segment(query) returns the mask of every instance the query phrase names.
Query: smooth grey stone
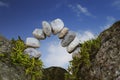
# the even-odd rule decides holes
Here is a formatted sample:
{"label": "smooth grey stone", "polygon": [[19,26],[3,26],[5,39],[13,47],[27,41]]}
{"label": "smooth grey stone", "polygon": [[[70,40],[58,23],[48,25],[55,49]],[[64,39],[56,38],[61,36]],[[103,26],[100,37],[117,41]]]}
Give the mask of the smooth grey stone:
{"label": "smooth grey stone", "polygon": [[40,40],[42,40],[46,38],[44,32],[43,34],[43,30],[41,29],[37,29],[37,28],[32,32],[34,33],[32,33],[34,37]]}
{"label": "smooth grey stone", "polygon": [[50,36],[52,32],[51,26],[47,21],[43,21],[42,23],[43,31],[44,32],[46,36],[50,37]]}
{"label": "smooth grey stone", "polygon": [[60,19],[58,18],[56,19],[51,22],[51,26],[52,28],[53,34],[57,34],[58,33],[63,29],[64,25],[63,21]]}
{"label": "smooth grey stone", "polygon": [[60,32],[58,36],[60,38],[58,39],[63,39],[66,34],[68,33],[69,29],[65,27],[60,31]]}
{"label": "smooth grey stone", "polygon": [[26,45],[31,47],[38,48],[40,47],[40,43],[38,39],[30,37],[29,37],[27,38],[26,39],[25,45],[26,43]]}
{"label": "smooth grey stone", "polygon": [[70,54],[72,54],[72,58],[78,57],[76,58],[81,58],[80,51],[80,47],[78,47]]}
{"label": "smooth grey stone", "polygon": [[73,51],[74,51],[74,50],[80,43],[80,39],[79,41],[78,37],[74,37],[76,38],[67,46],[67,52],[70,53]]}
{"label": "smooth grey stone", "polygon": [[65,36],[61,43],[62,47],[66,47],[67,46],[73,41],[76,36],[75,32],[71,31],[69,31]]}
{"label": "smooth grey stone", "polygon": [[39,58],[41,55],[40,51],[37,50],[33,48],[28,48],[24,50],[24,53],[29,55],[31,59],[32,57],[36,58]]}

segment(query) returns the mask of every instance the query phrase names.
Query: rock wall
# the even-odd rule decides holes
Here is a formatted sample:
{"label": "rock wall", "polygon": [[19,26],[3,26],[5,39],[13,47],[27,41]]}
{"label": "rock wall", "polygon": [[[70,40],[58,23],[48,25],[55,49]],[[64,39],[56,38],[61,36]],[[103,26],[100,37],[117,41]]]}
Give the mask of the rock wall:
{"label": "rock wall", "polygon": [[[79,76],[82,78],[80,79],[79,80],[83,79],[81,80],[120,80],[120,21],[119,21],[115,23],[110,27],[110,28],[102,32],[99,36],[101,39],[101,46],[100,48],[94,56],[91,61],[91,66],[88,68],[87,68],[84,66],[79,67]],[[94,51],[93,52],[94,54]]]}

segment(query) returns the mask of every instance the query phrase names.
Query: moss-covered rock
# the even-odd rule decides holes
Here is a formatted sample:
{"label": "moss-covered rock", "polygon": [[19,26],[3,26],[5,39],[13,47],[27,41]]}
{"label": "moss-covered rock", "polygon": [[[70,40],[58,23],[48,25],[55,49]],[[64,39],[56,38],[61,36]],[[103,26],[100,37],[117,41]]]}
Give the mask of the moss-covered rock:
{"label": "moss-covered rock", "polygon": [[[18,36],[18,40],[11,39],[13,40],[9,41],[9,45],[11,46],[10,49],[7,45],[6,47],[6,44],[2,44],[1,46],[5,46],[5,48],[9,48],[9,53],[7,50],[3,52],[3,49],[2,52],[0,54],[0,76],[1,80],[40,80],[42,77],[43,64],[41,60],[37,58],[30,58],[29,55],[23,53],[24,51],[27,47],[25,45],[23,40],[19,37]],[[8,43],[8,41],[3,38],[3,39],[0,40],[7,42],[5,43]],[[8,77],[5,77],[6,76]]]}
{"label": "moss-covered rock", "polygon": [[115,23],[110,27],[110,28],[104,31],[99,35],[97,39],[91,40],[86,42],[82,44],[82,53],[79,53],[84,57],[82,58],[75,58],[69,63],[71,64],[70,67],[69,71],[72,73],[71,75],[69,74],[66,75],[66,80],[120,80],[120,21],[119,21]]}

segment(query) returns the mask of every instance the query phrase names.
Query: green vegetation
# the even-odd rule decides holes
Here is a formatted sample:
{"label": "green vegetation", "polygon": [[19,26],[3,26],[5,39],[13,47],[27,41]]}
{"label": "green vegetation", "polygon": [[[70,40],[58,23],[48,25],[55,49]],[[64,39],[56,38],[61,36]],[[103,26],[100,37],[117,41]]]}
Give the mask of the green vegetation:
{"label": "green vegetation", "polygon": [[4,55],[4,54],[0,53],[0,58],[5,56]]}
{"label": "green vegetation", "polygon": [[39,79],[40,80],[42,78],[43,72],[42,74],[43,70],[42,72],[43,68],[43,64],[41,60],[37,58],[30,58],[29,55],[23,53],[26,48],[27,48],[26,45],[25,45],[23,40],[19,37],[18,36],[18,40],[16,40],[12,39],[11,42],[12,47],[11,48],[11,52],[9,54],[3,55],[5,54],[0,54],[0,57],[5,57],[3,58],[9,60],[10,64],[14,65],[15,66],[19,66],[23,68],[26,75],[26,76],[30,76],[31,79],[29,80],[38,80]]}
{"label": "green vegetation", "polygon": [[85,67],[89,68],[91,65],[91,61],[93,57],[94,59],[95,54],[96,54],[100,47],[100,40],[101,42],[100,38],[96,38],[96,39],[89,40],[83,43],[81,48],[80,49],[81,52],[79,53],[81,56],[81,58],[76,57],[72,59],[74,60],[70,61],[70,66],[69,64],[68,70],[70,74],[66,74],[65,76],[66,80],[82,80],[80,74],[79,76],[80,67],[84,66]]}

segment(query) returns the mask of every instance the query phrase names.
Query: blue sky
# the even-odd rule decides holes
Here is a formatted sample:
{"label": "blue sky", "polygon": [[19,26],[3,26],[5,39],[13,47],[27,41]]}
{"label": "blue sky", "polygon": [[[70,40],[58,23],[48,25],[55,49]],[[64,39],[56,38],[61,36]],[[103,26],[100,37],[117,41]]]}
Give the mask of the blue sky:
{"label": "blue sky", "polygon": [[[13,38],[17,38],[18,34],[24,40],[28,37],[32,37],[32,31],[36,28],[42,28],[41,23],[44,20],[50,22],[55,19],[58,18],[62,19],[66,27],[67,27],[71,30],[75,31],[78,35],[82,41],[87,40],[90,38],[92,38],[97,35],[102,31],[107,28],[116,21],[119,20],[120,15],[120,0],[0,0],[0,33],[9,39]],[[60,41],[57,37],[52,35],[50,38],[46,38],[46,40],[42,41],[40,41],[41,45],[42,46],[38,49],[41,51],[42,55],[42,57],[41,57],[44,63],[45,67],[54,66],[60,66],[66,68],[67,68],[68,62],[70,59],[71,61],[71,55],[68,54],[65,49],[60,46]]]}

